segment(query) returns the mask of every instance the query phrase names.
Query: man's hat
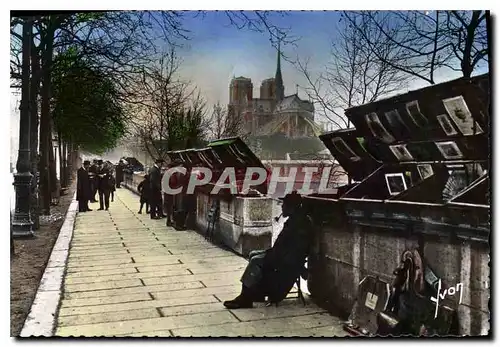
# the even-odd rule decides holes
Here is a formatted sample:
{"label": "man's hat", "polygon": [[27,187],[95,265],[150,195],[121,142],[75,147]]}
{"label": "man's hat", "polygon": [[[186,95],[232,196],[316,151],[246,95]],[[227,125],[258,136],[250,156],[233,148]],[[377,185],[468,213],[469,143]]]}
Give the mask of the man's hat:
{"label": "man's hat", "polygon": [[297,193],[297,191],[293,191],[293,192],[288,194],[283,198],[279,198],[279,200],[283,201],[283,205],[284,204],[295,206],[299,206],[302,201],[302,198],[300,194]]}
{"label": "man's hat", "polygon": [[160,158],[157,158],[155,161],[155,163],[164,163],[164,159]]}
{"label": "man's hat", "polygon": [[90,165],[90,161],[88,160],[84,160],[83,165]]}
{"label": "man's hat", "polygon": [[103,164],[103,160],[97,160],[97,164],[102,165]]}

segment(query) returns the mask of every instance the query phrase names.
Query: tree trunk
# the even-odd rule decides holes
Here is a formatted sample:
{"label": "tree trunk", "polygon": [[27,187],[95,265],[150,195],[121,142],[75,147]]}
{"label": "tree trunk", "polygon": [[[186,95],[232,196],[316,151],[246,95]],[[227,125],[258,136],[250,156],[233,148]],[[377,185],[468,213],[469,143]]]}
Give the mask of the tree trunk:
{"label": "tree trunk", "polygon": [[67,169],[67,145],[66,141],[61,141],[60,154],[60,171],[61,187],[65,187],[64,188],[68,187],[68,180],[66,171]]}
{"label": "tree trunk", "polygon": [[73,166],[72,156],[73,150],[73,146],[71,142],[68,142],[67,145],[66,160],[67,164],[66,173],[68,182],[72,182]]}
{"label": "tree trunk", "polygon": [[52,139],[53,137],[53,133],[51,129],[50,135],[51,134],[50,138],[49,165],[50,180],[51,194],[51,200],[57,199],[59,196],[59,190],[58,188],[59,184],[57,176],[57,163],[56,159],[57,153],[56,154],[57,148],[53,143]]}
{"label": "tree trunk", "polygon": [[54,28],[52,25],[51,19],[49,16],[47,28],[42,32],[41,43],[43,49],[42,60],[42,78],[41,101],[40,134],[40,177],[42,201],[42,213],[45,215],[50,215],[51,191],[49,164],[50,151],[52,151],[51,145],[50,92],[50,73],[52,62],[53,48]]}
{"label": "tree trunk", "polygon": [[40,213],[39,198],[39,174],[38,167],[39,163],[38,146],[39,126],[38,103],[38,96],[40,89],[40,58],[38,54],[39,53],[33,41],[32,43],[31,48],[31,58],[32,68],[30,96],[30,109],[31,113],[30,118],[30,139],[31,161],[31,171],[33,175],[31,203],[31,215],[33,223],[33,229],[38,230],[40,226],[40,221],[39,217]]}

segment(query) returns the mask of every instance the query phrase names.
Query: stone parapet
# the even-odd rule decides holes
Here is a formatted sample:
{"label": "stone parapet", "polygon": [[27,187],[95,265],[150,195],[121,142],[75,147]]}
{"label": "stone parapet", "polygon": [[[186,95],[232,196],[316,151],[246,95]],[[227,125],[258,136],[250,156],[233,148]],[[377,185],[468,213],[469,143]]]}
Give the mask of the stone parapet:
{"label": "stone parapet", "polygon": [[[235,196],[220,200],[220,214],[218,220],[215,225],[215,229],[212,233],[213,238],[221,242],[232,249],[236,252],[246,257],[251,250],[258,249],[266,249],[271,247],[272,233],[272,199],[263,197],[233,197]],[[206,234],[208,227],[208,212],[212,203],[212,199],[219,198],[203,193],[197,194],[197,216],[196,221],[197,229]]]}
{"label": "stone parapet", "polygon": [[314,246],[308,262],[310,271],[308,287],[312,295],[320,306],[347,317],[355,302],[360,281],[367,275],[375,276],[388,283],[392,283],[394,269],[400,265],[401,255],[406,249],[418,249],[425,262],[442,281],[442,290],[463,283],[463,295],[461,304],[458,303],[458,295],[451,296],[447,303],[458,311],[458,334],[463,335],[484,335],[490,330],[488,305],[490,293],[490,276],[488,234],[486,228],[488,211],[477,210],[473,212],[466,210],[459,211],[452,207],[426,206],[429,204],[395,205],[364,201],[350,202],[332,200],[306,199],[306,203],[317,229]]}

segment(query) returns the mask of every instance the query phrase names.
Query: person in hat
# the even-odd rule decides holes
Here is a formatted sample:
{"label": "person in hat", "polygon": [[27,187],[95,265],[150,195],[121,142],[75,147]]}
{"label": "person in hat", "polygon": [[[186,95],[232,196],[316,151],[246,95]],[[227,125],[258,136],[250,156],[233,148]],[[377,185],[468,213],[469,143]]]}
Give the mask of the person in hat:
{"label": "person in hat", "polygon": [[110,201],[110,194],[113,187],[113,182],[111,174],[107,166],[102,166],[102,161],[99,161],[98,187],[99,198],[100,208],[97,210],[108,210]]}
{"label": "person in hat", "polygon": [[163,213],[159,214],[162,209],[162,204],[161,181],[161,168],[164,162],[164,160],[160,158],[155,160],[154,166],[150,169],[149,173],[150,191],[150,213],[151,219],[158,219],[162,218]]}
{"label": "person in hat", "polygon": [[283,198],[282,216],[289,217],[285,223],[282,230],[271,249],[264,251],[252,251],[249,255],[249,262],[241,278],[242,288],[240,295],[234,299],[223,303],[227,309],[252,308],[254,302],[264,301],[267,296],[269,303],[277,304],[282,301],[287,295],[299,277],[305,273],[305,263],[313,236],[311,231],[313,226],[311,219],[307,215],[301,205],[302,200],[300,195],[295,191]]}
{"label": "person in hat", "polygon": [[113,202],[114,200],[114,193],[116,190],[116,182],[115,175],[113,171],[113,167],[112,163],[109,167],[110,173],[110,182],[112,185],[112,187],[110,191],[110,201]]}
{"label": "person in hat", "polygon": [[[175,201],[175,196],[164,191],[164,202],[167,220],[166,223],[167,226],[172,226],[173,220],[173,216]],[[175,172],[170,175],[169,181],[169,185],[171,189],[177,189],[181,183],[182,178],[180,172]],[[175,159],[169,163],[167,170],[171,169],[175,167],[178,167],[182,165],[182,161]]]}
{"label": "person in hat", "polygon": [[149,203],[150,199],[150,183],[149,176],[147,173],[144,177],[143,181],[140,182],[137,188],[137,189],[140,194],[140,208],[138,212],[138,214],[142,214],[142,210],[145,203],[146,209],[146,214],[150,213],[149,209],[150,207]]}
{"label": "person in hat", "polygon": [[95,198],[97,192],[98,180],[98,176],[97,178],[98,172],[98,160],[94,159],[88,170],[89,176],[91,193],[90,191],[89,201],[92,203],[98,202]]}
{"label": "person in hat", "polygon": [[125,165],[122,159],[120,159],[118,164],[115,168],[116,178],[116,188],[121,188],[121,184],[123,181],[124,176],[123,174],[123,170],[125,167]]}
{"label": "person in hat", "polygon": [[77,200],[79,204],[79,212],[83,212],[92,211],[88,206],[88,202],[91,196],[91,187],[90,183],[89,174],[90,161],[85,160],[82,167],[79,168],[77,172]]}

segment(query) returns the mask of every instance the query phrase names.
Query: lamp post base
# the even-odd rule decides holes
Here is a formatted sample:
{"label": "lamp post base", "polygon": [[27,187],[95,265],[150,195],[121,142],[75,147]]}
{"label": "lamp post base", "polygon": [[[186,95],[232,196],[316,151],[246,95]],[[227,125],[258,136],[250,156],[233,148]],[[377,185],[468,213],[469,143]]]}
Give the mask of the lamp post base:
{"label": "lamp post base", "polygon": [[32,174],[28,172],[18,173],[14,174],[14,182],[16,197],[16,201],[15,210],[12,222],[12,236],[17,239],[22,238],[30,238],[34,237],[33,226],[33,222],[31,219],[31,213],[30,209],[31,201],[31,192]]}

